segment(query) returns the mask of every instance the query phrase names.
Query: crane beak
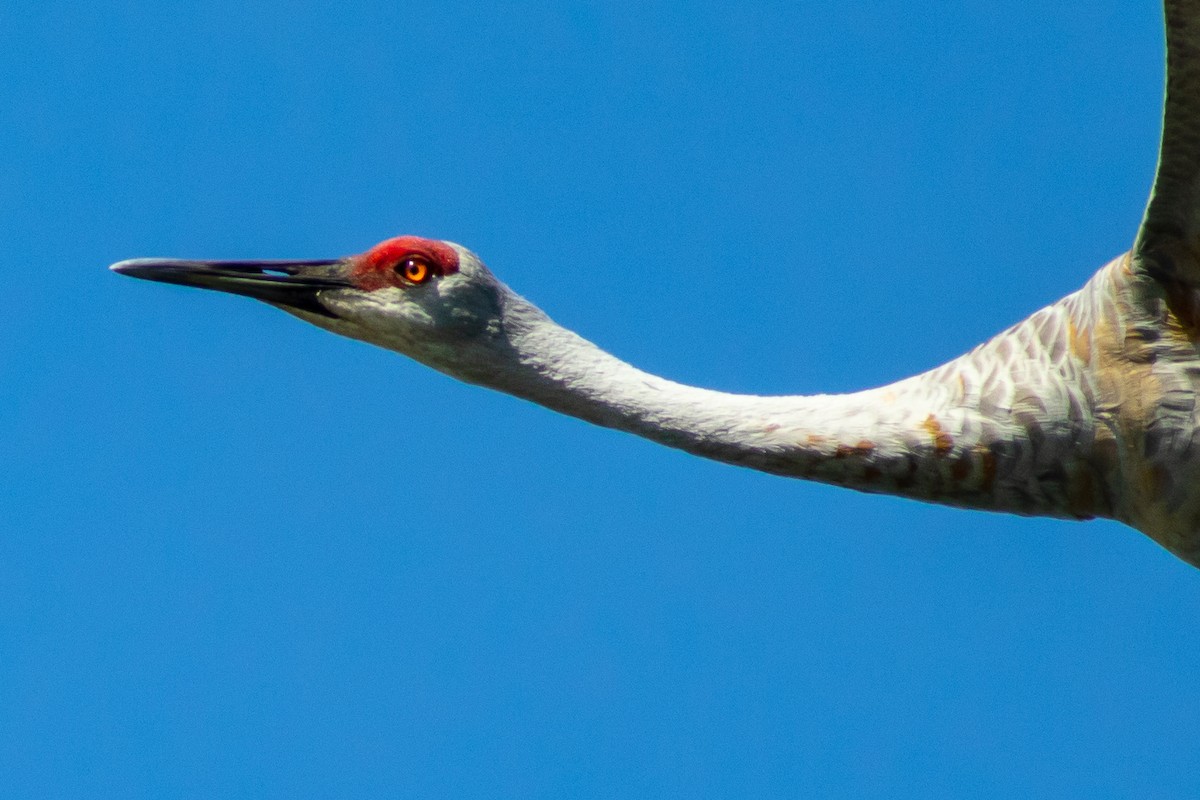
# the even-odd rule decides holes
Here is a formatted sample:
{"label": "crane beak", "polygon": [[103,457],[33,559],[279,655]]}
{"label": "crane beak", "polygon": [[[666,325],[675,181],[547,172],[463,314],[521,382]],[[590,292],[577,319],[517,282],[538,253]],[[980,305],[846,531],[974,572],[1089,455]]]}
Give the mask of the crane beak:
{"label": "crane beak", "polygon": [[231,261],[206,261],[144,258],[127,260],[112,265],[110,269],[120,274],[149,280],[217,290],[250,297],[276,305],[336,318],[319,300],[322,291],[354,288],[348,278],[347,259],[292,261],[285,260]]}

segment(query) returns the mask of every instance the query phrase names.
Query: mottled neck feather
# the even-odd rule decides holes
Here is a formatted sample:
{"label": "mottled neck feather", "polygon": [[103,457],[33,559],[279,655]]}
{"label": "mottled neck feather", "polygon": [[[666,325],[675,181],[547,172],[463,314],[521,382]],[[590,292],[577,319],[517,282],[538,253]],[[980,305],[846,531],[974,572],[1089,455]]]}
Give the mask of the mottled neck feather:
{"label": "mottled neck feather", "polygon": [[[1058,446],[1032,448],[1029,429],[1012,415],[1021,398],[986,398],[987,381],[969,361],[978,350],[937,370],[878,389],[843,395],[765,397],[724,393],[683,385],[640,371],[557,324],[525,300],[510,296],[503,315],[504,367],[473,380],[592,423],[629,432],[704,457],[780,475],[809,479],[869,492],[892,494],[963,507],[1077,518],[1105,513],[1096,491],[1080,491],[1071,469],[1039,470],[1039,464],[1063,456]],[[1052,438],[1066,447],[1079,434],[1065,429]],[[1042,408],[1037,420],[1052,420],[1055,410]],[[989,402],[997,406],[990,419],[984,408]]]}

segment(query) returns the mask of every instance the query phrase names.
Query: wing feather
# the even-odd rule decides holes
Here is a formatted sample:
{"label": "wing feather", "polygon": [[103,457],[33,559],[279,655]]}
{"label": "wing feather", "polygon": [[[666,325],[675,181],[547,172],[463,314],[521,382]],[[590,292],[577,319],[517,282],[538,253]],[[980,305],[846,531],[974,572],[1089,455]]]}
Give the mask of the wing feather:
{"label": "wing feather", "polygon": [[1134,259],[1144,268],[1161,279],[1172,279],[1200,285],[1200,0],[1165,0],[1167,59],[1163,128],[1158,164],[1149,202],[1133,248]]}

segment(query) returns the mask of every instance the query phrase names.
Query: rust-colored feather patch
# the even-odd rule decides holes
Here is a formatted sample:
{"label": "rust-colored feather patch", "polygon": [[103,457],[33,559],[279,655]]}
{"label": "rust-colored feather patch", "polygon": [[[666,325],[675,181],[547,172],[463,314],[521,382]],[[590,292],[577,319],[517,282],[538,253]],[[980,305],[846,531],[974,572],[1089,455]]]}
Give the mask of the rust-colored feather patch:
{"label": "rust-colored feather patch", "polygon": [[948,455],[953,448],[953,438],[941,425],[934,415],[930,414],[922,424],[922,426],[932,437],[935,454],[939,457],[944,457]]}
{"label": "rust-colored feather patch", "polygon": [[864,457],[868,456],[874,451],[876,446],[874,442],[865,439],[859,441],[856,445],[852,446],[844,444],[839,444],[836,449],[834,454],[836,458],[846,458],[851,456]]}
{"label": "rust-colored feather patch", "polygon": [[1090,363],[1091,357],[1091,331],[1088,329],[1080,329],[1068,318],[1069,347],[1071,352],[1077,359],[1086,364]]}

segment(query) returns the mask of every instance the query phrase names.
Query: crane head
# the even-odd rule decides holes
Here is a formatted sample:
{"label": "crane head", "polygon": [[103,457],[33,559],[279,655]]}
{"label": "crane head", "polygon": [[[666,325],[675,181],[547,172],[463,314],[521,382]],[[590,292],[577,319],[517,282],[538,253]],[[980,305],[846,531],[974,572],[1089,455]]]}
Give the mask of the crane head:
{"label": "crane head", "polygon": [[229,292],[262,300],[327,330],[401,352],[438,369],[471,381],[492,355],[505,294],[511,294],[470,251],[454,243],[411,236],[400,236],[382,242],[360,254],[332,260],[212,261],[170,259],[132,259],[112,265],[114,272],[144,279]]}

